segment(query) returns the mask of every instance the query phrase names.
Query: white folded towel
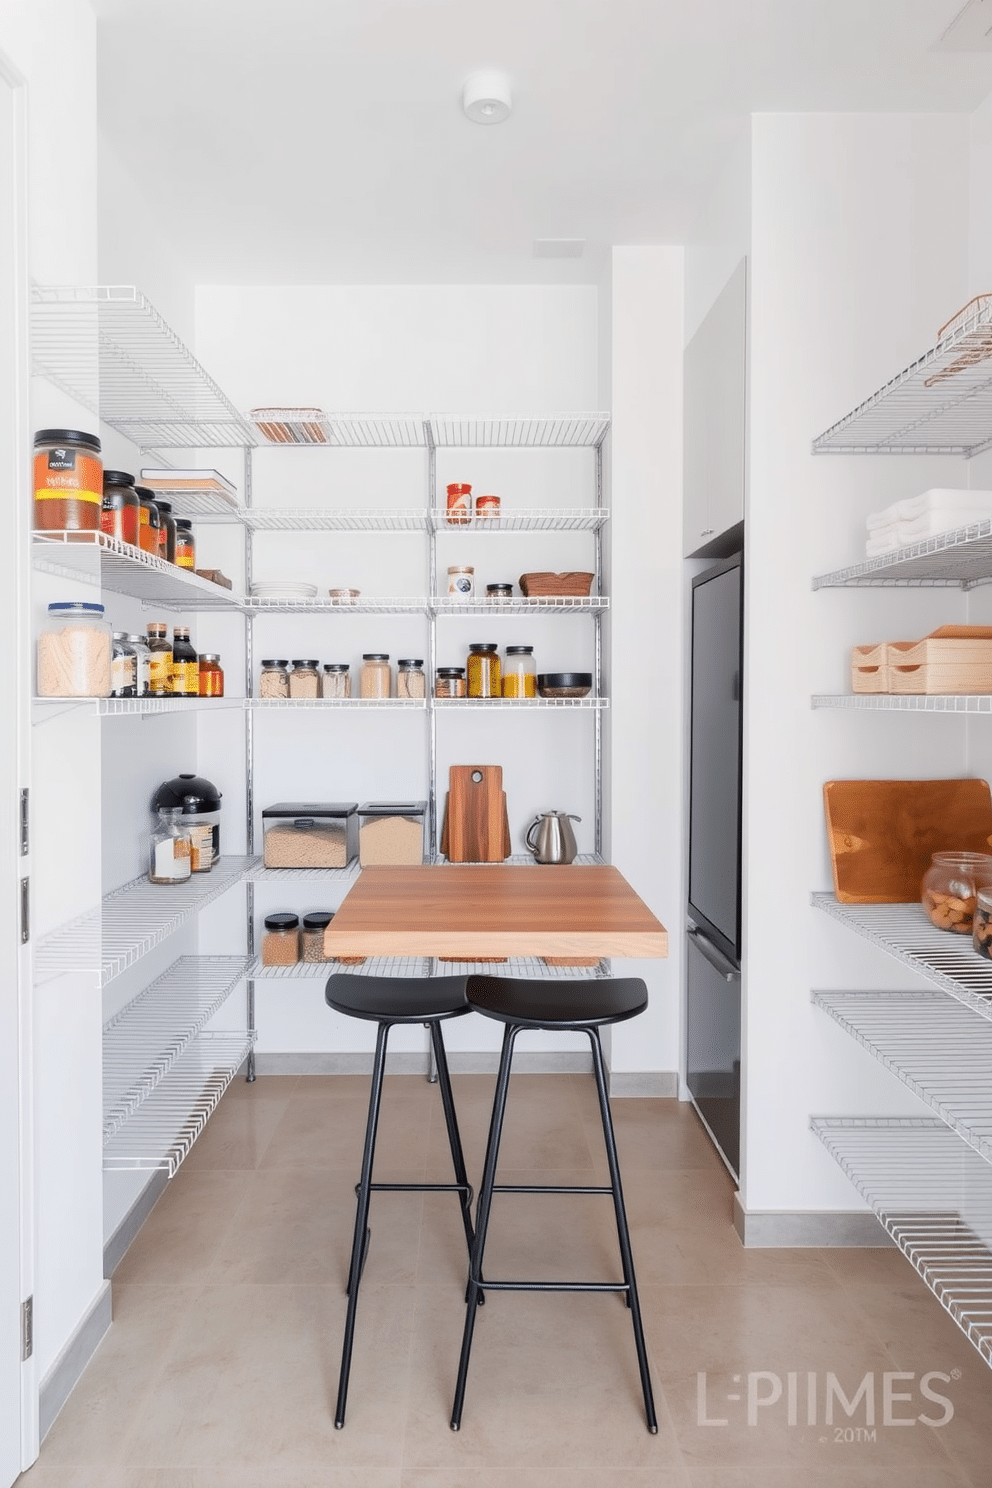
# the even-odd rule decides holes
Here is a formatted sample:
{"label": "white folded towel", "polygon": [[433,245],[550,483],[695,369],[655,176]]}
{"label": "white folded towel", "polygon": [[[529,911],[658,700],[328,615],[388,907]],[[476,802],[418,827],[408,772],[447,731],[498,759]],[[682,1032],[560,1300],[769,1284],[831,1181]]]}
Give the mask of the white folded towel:
{"label": "white folded towel", "polygon": [[[944,511],[964,512],[992,510],[992,490],[963,490],[951,488],[933,488],[916,497],[896,502],[879,512],[868,514],[867,523],[869,531],[887,527],[894,522],[913,521],[929,512]],[[939,530],[950,530],[946,527]]]}

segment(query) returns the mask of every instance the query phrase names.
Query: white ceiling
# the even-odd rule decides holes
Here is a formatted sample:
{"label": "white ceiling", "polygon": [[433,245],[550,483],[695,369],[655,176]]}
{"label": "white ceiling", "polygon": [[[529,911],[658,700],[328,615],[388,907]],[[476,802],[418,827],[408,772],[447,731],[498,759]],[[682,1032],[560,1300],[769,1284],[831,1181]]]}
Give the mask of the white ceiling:
{"label": "white ceiling", "polygon": [[[571,282],[596,279],[609,245],[684,242],[701,198],[747,114],[757,111],[971,111],[992,92],[992,54],[930,51],[962,7],[963,0],[490,0],[91,0],[99,18],[100,129],[167,220],[197,282]],[[516,106],[508,122],[491,128],[472,124],[460,112],[464,76],[483,65],[503,68],[512,79]],[[535,259],[533,239],[584,237],[588,246],[581,260]]]}

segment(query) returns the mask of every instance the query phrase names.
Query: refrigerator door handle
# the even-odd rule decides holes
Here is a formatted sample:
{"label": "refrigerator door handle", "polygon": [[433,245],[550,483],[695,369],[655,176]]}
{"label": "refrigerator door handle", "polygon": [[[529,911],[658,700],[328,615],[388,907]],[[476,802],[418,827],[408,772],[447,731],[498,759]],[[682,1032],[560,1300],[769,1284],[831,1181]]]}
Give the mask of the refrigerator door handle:
{"label": "refrigerator door handle", "polygon": [[740,971],[701,930],[696,927],[688,927],[687,933],[703,956],[711,965],[728,983],[740,979]]}

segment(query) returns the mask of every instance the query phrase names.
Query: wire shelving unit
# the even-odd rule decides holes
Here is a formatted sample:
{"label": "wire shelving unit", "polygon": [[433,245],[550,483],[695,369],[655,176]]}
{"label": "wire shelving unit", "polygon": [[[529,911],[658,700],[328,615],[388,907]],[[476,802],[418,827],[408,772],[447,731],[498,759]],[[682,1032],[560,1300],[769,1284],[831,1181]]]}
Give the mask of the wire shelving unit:
{"label": "wire shelving unit", "polygon": [[810,1126],[876,1214],[881,1223],[940,1302],[989,1365],[992,1360],[992,1168],[942,1122],[925,1118],[815,1118]]}
{"label": "wire shelving unit", "polygon": [[992,696],[984,694],[829,694],[812,696],[811,703],[814,709],[837,709],[861,711],[888,711],[978,715],[992,713]]}
{"label": "wire shelving unit", "polygon": [[254,981],[276,980],[285,981],[324,979],[338,972],[369,976],[436,977],[492,974],[532,979],[585,979],[609,975],[609,962],[601,961],[594,967],[549,965],[540,958],[514,957],[503,960],[450,961],[427,957],[398,957],[369,957],[363,963],[353,964],[332,960],[317,962],[300,962],[287,966],[263,966],[259,958],[250,963],[246,975]]}
{"label": "wire shelving unit", "polygon": [[429,417],[430,439],[435,448],[472,447],[556,448],[575,447],[600,448],[610,427],[610,417],[606,413],[558,415],[550,418],[527,415],[470,415],[450,413],[435,413]]}
{"label": "wire shelving unit", "polygon": [[608,697],[590,695],[583,698],[546,698],[518,699],[506,698],[480,699],[470,698],[433,699],[434,708],[441,711],[456,710],[483,711],[506,710],[524,712],[534,709],[566,709],[571,708],[604,710],[610,706]]}
{"label": "wire shelving unit", "polygon": [[499,516],[475,517],[466,525],[449,523],[446,510],[442,508],[432,508],[427,515],[431,525],[437,532],[454,531],[474,534],[483,533],[488,534],[545,531],[599,531],[609,519],[609,509],[598,506],[591,507],[531,508],[501,508]]}
{"label": "wire shelving unit", "polygon": [[824,588],[885,587],[890,588],[945,587],[968,589],[992,582],[992,520],[984,519],[964,527],[945,532],[896,550],[826,574],[814,576],[812,586],[815,591]]}
{"label": "wire shelving unit", "polygon": [[954,454],[972,457],[992,446],[992,304],[986,305],[813,442],[813,453],[866,454]]}
{"label": "wire shelving unit", "polygon": [[100,532],[34,533],[32,554],[34,569],[63,578],[90,583],[106,589],[174,610],[239,610],[243,601],[233,591]]}

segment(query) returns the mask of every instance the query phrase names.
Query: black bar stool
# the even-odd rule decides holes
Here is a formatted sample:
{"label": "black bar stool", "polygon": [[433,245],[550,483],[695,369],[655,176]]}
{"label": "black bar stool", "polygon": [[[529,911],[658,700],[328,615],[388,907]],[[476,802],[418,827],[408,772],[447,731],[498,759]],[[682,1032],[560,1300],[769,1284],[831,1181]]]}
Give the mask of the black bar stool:
{"label": "black bar stool", "polygon": [[[658,1430],[645,1346],[607,1088],[599,1028],[635,1017],[647,1006],[647,991],[642,979],[524,980],[475,975],[467,979],[467,1000],[470,1008],[505,1024],[483,1177],[477,1204],[475,1241],[471,1248],[466,1317],[451,1422],[452,1431],[460,1428],[467,1374],[478,1304],[486,1290],[622,1292],[630,1310],[648,1428],[653,1434]],[[517,1035],[524,1029],[583,1032],[590,1042],[611,1183],[609,1187],[589,1187],[495,1184],[495,1176],[508,1092],[513,1051]],[[623,1275],[623,1282],[565,1282],[494,1281],[483,1277],[483,1256],[494,1193],[597,1193],[613,1195]]]}
{"label": "black bar stool", "polygon": [[[329,1006],[342,1014],[376,1022],[378,1026],[360,1182],[356,1185],[357,1210],[347,1292],[348,1302],[335,1419],[335,1428],[343,1428],[351,1363],[358,1293],[371,1233],[367,1224],[372,1191],[458,1192],[467,1246],[470,1255],[474,1237],[471,1219],[472,1187],[468,1184],[440,1025],[442,1021],[468,1013],[465,976],[397,978],[336,974],[326,982],[325,999]],[[371,1181],[389,1031],[396,1024],[423,1023],[429,1030],[456,1181],[452,1184],[432,1183],[375,1183]]]}

